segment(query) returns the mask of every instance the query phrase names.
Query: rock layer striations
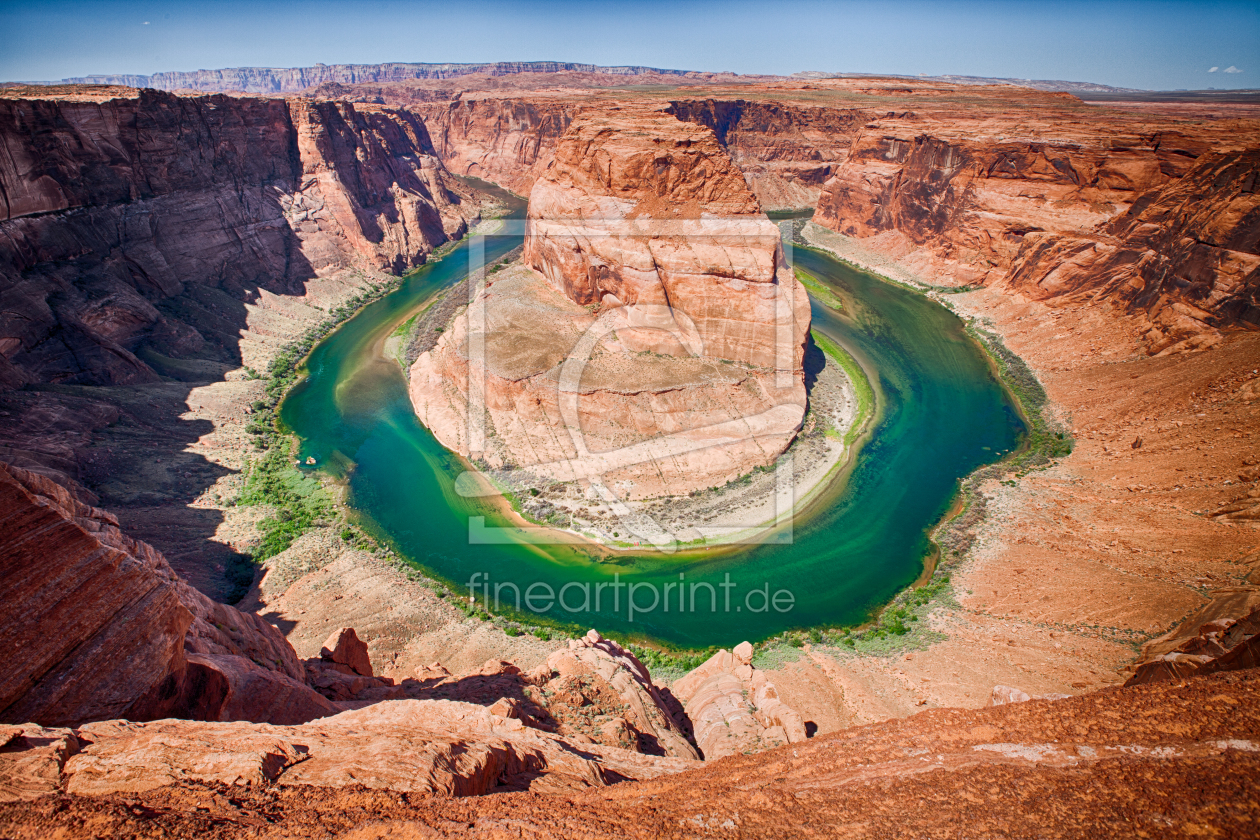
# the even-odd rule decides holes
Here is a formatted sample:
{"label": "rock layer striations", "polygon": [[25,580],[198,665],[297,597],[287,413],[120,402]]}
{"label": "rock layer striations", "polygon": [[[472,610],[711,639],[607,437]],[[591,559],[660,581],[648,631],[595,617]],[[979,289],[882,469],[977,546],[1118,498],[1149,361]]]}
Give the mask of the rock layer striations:
{"label": "rock layer striations", "polygon": [[306,281],[338,271],[399,271],[422,262],[431,249],[464,231],[471,210],[450,187],[421,119],[393,109],[342,103],[178,96],[150,91],[105,90],[96,94],[0,100],[0,182],[2,186],[0,265],[0,387],[33,383],[116,384],[154,382],[165,359],[208,359],[231,364],[238,334],[225,307],[271,294],[301,294]]}
{"label": "rock layer striations", "polygon": [[582,115],[568,127],[553,162],[532,189],[523,265],[490,275],[485,288],[410,370],[412,401],[421,419],[449,448],[497,467],[520,467],[549,479],[616,484],[622,497],[647,498],[717,485],[772,461],[793,439],[805,411],[802,359],[809,322],[808,298],[784,261],[777,228],[761,213],[757,200],[711,130],[651,109],[611,109]]}

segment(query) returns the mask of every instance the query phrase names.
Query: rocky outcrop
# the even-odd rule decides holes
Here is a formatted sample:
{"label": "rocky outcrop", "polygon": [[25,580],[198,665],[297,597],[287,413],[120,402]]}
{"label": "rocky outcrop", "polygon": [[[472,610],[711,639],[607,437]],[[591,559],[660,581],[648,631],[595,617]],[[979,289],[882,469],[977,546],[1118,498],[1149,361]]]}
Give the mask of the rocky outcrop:
{"label": "rocky outcrop", "polygon": [[1143,339],[1150,351],[1158,353],[1201,348],[1215,342],[1215,328],[1238,324],[1260,328],[1260,199],[1254,189],[1260,170],[1260,148],[1247,151],[1204,154],[1186,174],[1162,187],[1139,195],[1127,212],[1090,236],[1069,236],[1038,232],[1026,233],[1007,281],[1012,287],[1066,299],[1080,297],[1112,299],[1149,317],[1151,325]]}
{"label": "rocky outcrop", "polygon": [[153,715],[162,705],[154,700],[168,682],[172,683],[184,672],[183,637],[194,617],[180,599],[176,578],[159,555],[149,547],[122,539],[111,515],[79,503],[62,488],[38,476],[0,464],[0,533],[3,537],[0,553],[0,609],[4,613],[0,628],[7,659],[0,682],[0,720],[56,725],[128,715]]}
{"label": "rocky outcrop", "polygon": [[1072,695],[1058,693],[1038,695],[1030,695],[1026,692],[1014,687],[1002,685],[995,685],[992,690],[989,706],[998,706],[1024,702],[1032,700],[1054,700],[1067,698]]}
{"label": "rocky outcrop", "polygon": [[[450,449],[499,467],[517,467],[556,481],[615,481],[632,499],[675,494],[720,484],[773,461],[795,436],[805,409],[802,357],[809,324],[808,297],[783,261],[777,228],[760,213],[755,197],[710,130],[650,109],[614,109],[580,116],[566,132],[553,162],[532,190],[524,259],[528,266],[492,274],[485,289],[410,371],[412,401],[421,419]],[[468,410],[469,402],[484,404],[492,431]]]}
{"label": "rocky outcrop", "polygon": [[[579,751],[560,737],[524,727],[520,721],[496,716],[481,706],[458,702],[401,700],[341,713],[312,724],[291,726],[163,720],[147,723],[113,720],[89,724],[72,731],[26,726],[0,757],[0,801],[24,800],[59,791],[83,795],[136,794],[175,783],[218,783],[231,786],[348,787],[460,796],[526,789],[537,792],[571,792],[633,779],[646,779],[685,768],[689,763],[588,744]],[[28,774],[19,783],[18,770]]]}
{"label": "rocky outcrop", "polygon": [[[431,137],[435,151],[450,172],[490,181],[521,195],[528,196],[535,181],[552,161],[558,141],[581,108],[580,103],[549,99],[504,98],[485,96],[461,96],[455,99],[429,104],[407,104],[406,109],[422,117]],[[389,101],[393,101],[399,94],[392,92]]]}
{"label": "rocky outcrop", "polygon": [[722,650],[672,685],[672,692],[683,704],[694,731],[695,741],[706,761],[728,756],[760,751],[785,744],[803,742],[807,736],[803,719],[797,712],[779,699],[777,690],[762,672],[751,665],[753,646],[745,641],[730,651]]}
{"label": "rocky outcrop", "polygon": [[[700,756],[688,739],[689,724],[681,707],[668,691],[654,684],[645,666],[631,653],[612,640],[606,639],[592,629],[583,638],[571,640],[568,648],[553,653],[542,667],[529,675],[530,682],[541,690],[549,714],[565,728],[585,727],[598,743],[610,739],[626,742],[630,749],[646,754],[696,760]],[[604,710],[606,720],[592,719],[589,707],[591,698],[607,693],[612,695]]]}
{"label": "rocky outcrop", "polygon": [[398,699],[447,700],[484,706],[495,716],[519,721],[528,727],[558,735],[575,744],[600,744],[650,755],[698,761],[699,756],[689,738],[689,725],[680,705],[667,690],[654,684],[646,668],[633,654],[592,630],[582,638],[570,640],[569,646],[551,654],[543,665],[526,674],[513,663],[492,659],[476,669],[455,675],[437,662],[394,684],[393,679],[365,676],[327,658],[308,660],[309,682],[326,698],[355,705]]}
{"label": "rocky outcrop", "polygon": [[8,656],[0,687],[0,721],[60,726],[117,717],[139,720],[168,717],[301,723],[337,710],[303,682],[305,671],[281,633],[258,617],[212,602],[179,579],[158,551],[125,535],[112,515],[83,503],[65,488],[44,477],[0,463],[0,636]]}
{"label": "rocky outcrop", "polygon": [[799,372],[809,320],[803,292],[783,261],[777,229],[762,216],[758,202],[711,130],[653,111],[617,110],[585,116],[568,128],[552,164],[531,190],[525,260],[577,304],[605,306],[658,306],[672,309],[675,331],[696,343],[694,354]]}
{"label": "rocky outcrop", "polygon": [[373,677],[373,670],[366,644],[359,639],[354,628],[342,628],[331,635],[321,648],[320,654],[322,659],[341,666],[361,676]]}
{"label": "rocky outcrop", "polygon": [[[100,836],[234,837],[459,838],[650,838],[696,836],[1022,836],[1033,826],[1043,835],[1061,837],[1126,837],[1140,831],[1159,837],[1250,836],[1256,807],[1246,795],[1260,769],[1260,714],[1254,702],[1260,671],[1191,678],[1183,683],[1106,689],[1086,696],[973,710],[944,708],[859,727],[765,753],[734,757],[644,779],[639,757],[597,746],[566,752],[547,736],[525,731],[525,737],[457,703],[424,711],[408,703],[385,704],[298,728],[164,722],[138,725],[98,724],[91,728],[97,740],[64,763],[71,792],[49,783],[44,799],[0,803],[0,823],[14,837],[76,836],[87,826]],[[409,792],[459,793],[487,785],[492,789],[556,790],[562,796],[426,796]],[[0,779],[7,779],[6,765],[29,753],[44,736],[0,752]],[[452,749],[453,732],[473,731],[491,750]],[[602,787],[594,771],[643,779]],[[60,767],[45,752],[53,780]],[[153,788],[152,778],[179,782]],[[521,756],[531,769],[517,774]]]}
{"label": "rocky outcrop", "polygon": [[812,208],[817,204],[823,186],[848,156],[851,145],[871,115],[863,109],[801,105],[774,101],[702,99],[683,99],[670,102],[669,110],[681,120],[704,125],[712,129],[743,174],[764,210]]}
{"label": "rocky outcrop", "polygon": [[962,113],[887,117],[867,127],[823,189],[814,221],[896,258],[926,277],[946,277],[951,283],[996,284],[1036,299],[1111,301],[1147,321],[1145,340],[1150,353],[1198,348],[1214,342],[1216,328],[1260,323],[1257,295],[1260,246],[1254,190],[1258,154],[1214,131],[1157,131],[1123,119],[1072,120],[1031,140]]}
{"label": "rocky outcrop", "polygon": [[[1192,617],[1185,623],[1191,626],[1171,635],[1174,642],[1179,642],[1174,649],[1161,653],[1155,652],[1168,644],[1151,643],[1144,650],[1144,656],[1135,664],[1133,676],[1124,684],[1129,686],[1168,681],[1178,681],[1195,674],[1206,674],[1257,667],[1260,663],[1260,607],[1239,618],[1219,618],[1200,625]],[[1197,633],[1186,638],[1186,634],[1196,627]]]}
{"label": "rocky outcrop", "polygon": [[335,271],[397,271],[420,263],[433,247],[460,233],[476,210],[452,193],[420,119],[388,108],[320,102],[178,96],[150,91],[106,90],[93,97],[0,98],[0,139],[7,152],[0,161],[2,247],[0,253],[0,387],[31,383],[130,384],[152,382],[183,359],[233,363],[239,334],[231,306],[268,293],[301,295],[305,281]]}

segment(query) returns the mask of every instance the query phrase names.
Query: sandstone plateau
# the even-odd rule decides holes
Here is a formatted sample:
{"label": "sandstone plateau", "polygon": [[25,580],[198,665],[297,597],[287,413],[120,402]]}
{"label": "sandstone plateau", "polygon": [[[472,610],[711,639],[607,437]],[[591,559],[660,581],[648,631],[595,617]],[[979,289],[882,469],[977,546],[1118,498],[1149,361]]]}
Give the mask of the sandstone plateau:
{"label": "sandstone plateau", "polygon": [[[5,88],[0,94],[0,244],[0,631],[7,667],[0,681],[0,834],[11,837],[861,836],[1152,836],[1249,836],[1257,819],[1256,615],[1260,599],[1257,282],[1256,178],[1260,107],[1179,101],[1090,105],[1063,93],[899,79],[740,80],[643,74],[644,89],[588,68],[508,75],[509,67],[438,79],[341,67],[321,72],[209,73],[173,84],[322,87],[291,98],[183,95],[104,86]],[[597,454],[761,409],[779,396],[800,410],[799,361],[780,363],[757,292],[785,284],[762,209],[814,207],[804,241],[929,292],[994,333],[1030,366],[1076,446],[1042,471],[987,480],[960,525],[950,602],[927,616],[931,642],[893,655],[856,655],[819,642],[771,668],[738,646],[667,685],[613,640],[516,637],[461,613],[381,555],[344,542],[321,523],[267,564],[238,606],[225,605],[229,564],[257,543],[259,515],[230,504],[249,465],[247,425],[265,384],[253,377],[310,327],[466,230],[490,203],[465,174],[531,196],[528,259],[491,275],[473,302],[484,308],[489,460],[523,464],[504,439],[539,447],[532,464],[574,464],[559,397],[578,394],[578,428]],[[435,379],[411,378],[436,426],[462,427],[471,352],[449,332],[426,362]],[[733,255],[674,234],[711,217],[765,232],[766,244]],[[548,376],[602,317],[608,325],[571,393]],[[615,312],[638,301],[688,314],[611,324]],[[732,305],[716,311],[703,288],[727,288]],[[618,391],[634,375],[648,390]],[[687,400],[663,399],[683,381]],[[646,218],[668,223],[644,236]]]}
{"label": "sandstone plateau", "polygon": [[[94,724],[76,733],[27,727],[5,733],[4,759],[27,762],[28,790],[45,794],[31,801],[0,803],[0,826],[15,839],[93,834],[212,838],[292,836],[326,838],[538,837],[895,836],[1021,835],[1032,822],[1047,837],[1193,837],[1206,830],[1241,838],[1257,817],[1254,788],[1257,771],[1256,670],[1191,679],[1184,683],[1109,689],[1086,697],[1018,703],[983,710],[936,710],[750,756],[735,756],[693,770],[607,787],[582,766],[591,759],[547,752],[549,740],[478,715],[457,716],[457,704],[436,705],[424,719],[410,702],[378,706],[301,727],[240,726],[224,732],[225,724]],[[457,799],[425,792],[471,790],[494,768],[510,767],[525,776],[545,762],[556,768],[557,794],[514,792]],[[474,734],[486,747],[457,756],[438,773],[425,760],[443,752],[453,732]],[[216,764],[202,761],[211,737],[222,758]],[[621,752],[621,768],[633,768],[633,756]],[[364,753],[383,759],[364,766]]]}
{"label": "sandstone plateau", "polygon": [[809,324],[808,296],[785,263],[777,227],[762,214],[757,200],[711,130],[656,110],[616,109],[575,119],[561,139],[554,160],[531,189],[523,265],[494,275],[410,372],[412,401],[421,419],[447,447],[496,468],[515,467],[555,480],[618,487],[606,499],[678,495],[727,481],[774,461],[799,430],[806,403],[802,361]]}

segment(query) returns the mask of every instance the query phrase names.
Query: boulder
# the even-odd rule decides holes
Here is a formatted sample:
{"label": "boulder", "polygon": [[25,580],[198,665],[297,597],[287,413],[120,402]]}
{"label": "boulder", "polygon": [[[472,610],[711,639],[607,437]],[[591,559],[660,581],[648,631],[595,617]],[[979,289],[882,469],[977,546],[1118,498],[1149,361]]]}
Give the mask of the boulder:
{"label": "boulder", "polygon": [[67,760],[79,751],[81,743],[72,730],[61,728],[45,728],[35,724],[25,724],[18,726],[0,726],[0,802],[27,801],[61,791],[62,771]]}
{"label": "boulder", "polygon": [[356,673],[369,678],[374,675],[366,643],[360,640],[353,628],[343,628],[330,635],[321,648],[320,653],[322,659],[346,666]]}
{"label": "boulder", "polygon": [[1175,650],[1165,653],[1152,653],[1150,643],[1144,650],[1144,657],[1135,664],[1133,675],[1125,682],[1126,686],[1181,680],[1194,674],[1205,674],[1254,667],[1260,663],[1260,606],[1237,618],[1222,617],[1198,624],[1198,634],[1187,638],[1174,631],[1166,637],[1180,642]]}
{"label": "boulder", "polygon": [[623,745],[638,752],[694,760],[700,758],[694,745],[688,740],[689,728],[680,706],[668,691],[654,684],[647,669],[631,652],[591,629],[582,639],[571,640],[569,647],[552,653],[544,664],[529,675],[529,682],[542,690],[540,695],[530,694],[543,701],[549,715],[558,721],[561,734],[580,725],[582,734],[599,742]]}
{"label": "boulder", "polygon": [[994,685],[989,704],[991,706],[998,706],[1029,701],[1032,697],[1025,692],[1019,689],[1002,685]]}
{"label": "boulder", "polygon": [[189,654],[186,678],[188,704],[176,709],[178,716],[196,720],[264,722],[278,724],[298,724],[337,713],[339,709],[323,696],[306,684],[280,673],[262,668],[247,660],[235,656]]}
{"label": "boulder", "polygon": [[673,693],[682,703],[693,728],[695,742],[706,762],[725,756],[759,751],[787,743],[796,743],[806,739],[804,721],[798,712],[779,699],[777,690],[764,674],[751,665],[753,651],[751,643],[743,642],[734,651],[720,650],[704,663],[673,684]]}

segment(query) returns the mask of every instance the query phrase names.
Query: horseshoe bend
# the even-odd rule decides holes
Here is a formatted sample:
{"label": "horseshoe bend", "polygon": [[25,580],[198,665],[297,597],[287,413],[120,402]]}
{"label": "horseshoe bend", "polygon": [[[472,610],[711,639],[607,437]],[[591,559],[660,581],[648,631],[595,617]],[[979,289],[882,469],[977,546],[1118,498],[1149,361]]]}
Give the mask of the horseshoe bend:
{"label": "horseshoe bend", "polygon": [[0,837],[33,837],[1248,836],[1258,816],[1260,607],[1260,301],[1260,99],[1250,90],[1159,91],[1031,80],[812,73],[757,75],[545,62],[239,68],[0,84],[0,641]]}
{"label": "horseshoe bend", "polygon": [[[800,429],[806,406],[803,361],[810,316],[807,294],[785,262],[778,229],[761,213],[757,199],[711,130],[658,110],[619,109],[580,116],[558,141],[555,159],[531,190],[522,262],[495,274],[410,371],[412,401],[422,422],[449,448],[497,467],[516,465],[545,479],[594,482],[613,500],[608,485],[628,487],[627,498],[683,496],[772,464]],[[482,450],[470,438],[470,398],[485,406]]]}

